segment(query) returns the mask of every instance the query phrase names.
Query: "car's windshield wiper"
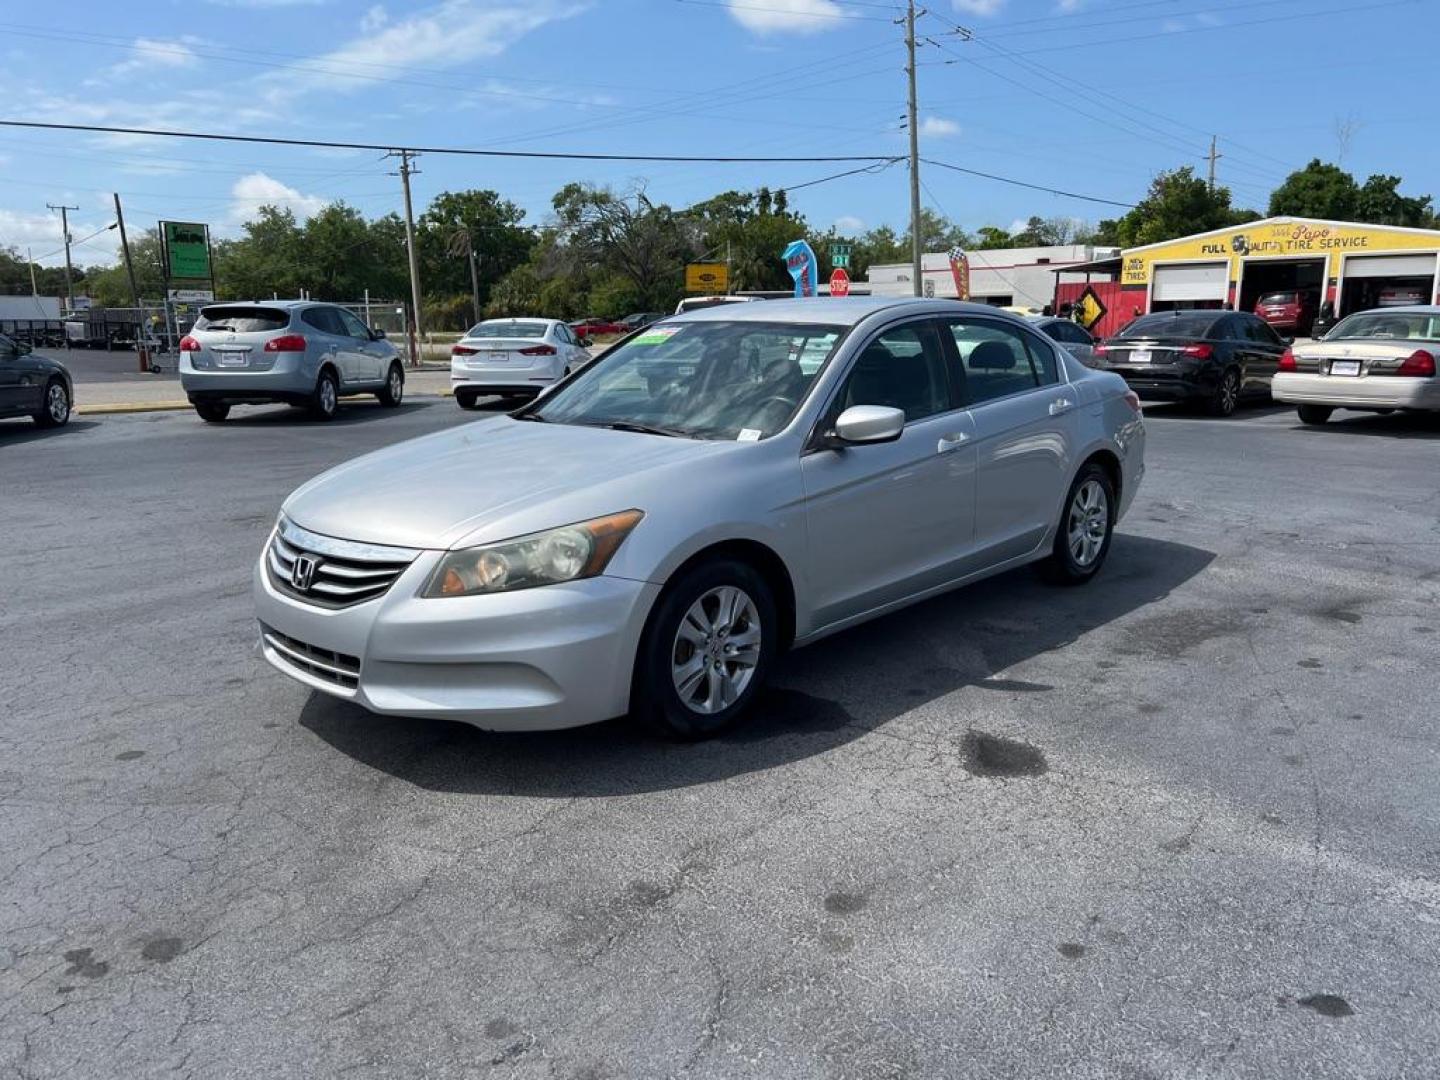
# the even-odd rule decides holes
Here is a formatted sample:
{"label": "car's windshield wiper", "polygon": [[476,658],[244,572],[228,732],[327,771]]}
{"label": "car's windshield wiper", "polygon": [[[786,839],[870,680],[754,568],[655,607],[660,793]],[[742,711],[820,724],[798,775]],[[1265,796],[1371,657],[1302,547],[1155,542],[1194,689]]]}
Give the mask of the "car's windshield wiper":
{"label": "car's windshield wiper", "polygon": [[541,423],[548,423],[549,421],[544,417],[536,413],[529,412],[511,416],[515,420]]}
{"label": "car's windshield wiper", "polygon": [[658,435],[670,437],[693,438],[698,437],[690,432],[684,430],[628,421],[614,421],[592,425],[614,430]]}
{"label": "car's windshield wiper", "polygon": [[236,332],[234,328],[227,324],[211,324],[204,329],[211,331],[219,331]]}

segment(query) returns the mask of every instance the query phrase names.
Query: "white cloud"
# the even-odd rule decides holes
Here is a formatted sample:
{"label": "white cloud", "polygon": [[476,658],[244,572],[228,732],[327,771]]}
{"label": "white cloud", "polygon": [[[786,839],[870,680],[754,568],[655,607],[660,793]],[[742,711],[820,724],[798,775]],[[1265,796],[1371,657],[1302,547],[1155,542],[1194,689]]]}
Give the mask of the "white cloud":
{"label": "white cloud", "polygon": [[583,7],[558,0],[535,0],[529,3],[492,4],[476,0],[443,0],[439,4],[399,21],[387,21],[383,27],[297,65],[301,69],[263,77],[272,104],[315,90],[349,90],[374,85],[374,78],[400,67],[440,70],[461,66],[474,60],[497,56],[523,36],[551,22],[577,14]]}
{"label": "white cloud", "polygon": [[186,69],[195,67],[200,62],[190,45],[199,43],[199,38],[187,37],[165,40],[137,37],[130,47],[132,54],[130,58],[112,66],[109,70],[110,75],[120,75],[139,70],[153,70],[157,68]]}
{"label": "white cloud", "polygon": [[[61,266],[64,262],[63,241],[59,214],[25,213],[0,208],[0,235],[5,238],[5,246],[15,247],[23,260],[27,253],[42,265]],[[103,230],[108,220],[97,221],[72,215],[69,220],[72,243],[72,261],[79,266],[100,264],[114,261],[118,245],[118,235],[112,230]],[[82,245],[75,241],[86,240]]]}
{"label": "white cloud", "polygon": [[961,132],[960,124],[952,120],[934,116],[926,116],[921,122],[919,131],[922,136],[936,138],[954,137]]}
{"label": "white cloud", "polygon": [[969,14],[988,17],[997,14],[1005,4],[1007,0],[953,0],[953,5],[956,10]]}
{"label": "white cloud", "polygon": [[750,0],[731,0],[728,6],[732,17],[744,27],[756,33],[792,32],[811,33],[839,27],[847,21],[840,6],[830,0],[765,0],[762,4]]}
{"label": "white cloud", "polygon": [[835,220],[833,227],[835,231],[843,236],[855,236],[865,231],[866,227],[864,220],[852,215],[844,215]]}
{"label": "white cloud", "polygon": [[1025,231],[1028,226],[1028,219],[1016,217],[1010,224],[1008,231],[1012,234],[1017,234]]}
{"label": "white cloud", "polygon": [[373,33],[384,27],[389,22],[389,15],[382,4],[373,4],[362,17],[360,23],[360,29],[362,33]]}
{"label": "white cloud", "polygon": [[1161,31],[1164,33],[1174,33],[1182,31],[1186,28],[1184,23],[1178,19],[1171,18],[1163,21],[1161,25]]}
{"label": "white cloud", "polygon": [[237,223],[253,218],[262,206],[273,206],[292,210],[298,218],[307,218],[322,209],[330,201],[323,197],[304,194],[263,172],[258,171],[240,178],[233,185],[231,195],[233,202],[230,215]]}

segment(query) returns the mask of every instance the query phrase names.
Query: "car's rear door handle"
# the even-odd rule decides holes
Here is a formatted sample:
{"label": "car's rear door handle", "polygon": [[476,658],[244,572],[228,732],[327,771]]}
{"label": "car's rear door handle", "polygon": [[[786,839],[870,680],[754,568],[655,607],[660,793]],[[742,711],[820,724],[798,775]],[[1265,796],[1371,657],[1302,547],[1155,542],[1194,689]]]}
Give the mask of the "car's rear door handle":
{"label": "car's rear door handle", "polygon": [[1056,399],[1049,404],[1049,415],[1054,416],[1059,415],[1067,411],[1072,407],[1073,403],[1070,399],[1063,397]]}
{"label": "car's rear door handle", "polygon": [[937,453],[948,453],[958,448],[969,440],[969,435],[964,432],[956,432],[941,436],[937,443]]}

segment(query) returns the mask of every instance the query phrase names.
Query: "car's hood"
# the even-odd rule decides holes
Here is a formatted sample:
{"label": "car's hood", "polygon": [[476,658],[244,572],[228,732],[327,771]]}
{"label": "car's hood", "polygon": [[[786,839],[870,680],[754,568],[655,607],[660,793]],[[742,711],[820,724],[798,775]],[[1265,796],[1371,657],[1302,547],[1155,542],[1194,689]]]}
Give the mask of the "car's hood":
{"label": "car's hood", "polygon": [[503,417],[469,424],[370,453],[326,472],[297,489],[285,502],[284,513],[304,529],[334,537],[384,545],[436,549],[493,541],[632,508],[644,510],[646,497],[674,481],[664,474],[685,471],[700,458],[731,452],[743,444],[700,441],[588,427],[526,422]]}

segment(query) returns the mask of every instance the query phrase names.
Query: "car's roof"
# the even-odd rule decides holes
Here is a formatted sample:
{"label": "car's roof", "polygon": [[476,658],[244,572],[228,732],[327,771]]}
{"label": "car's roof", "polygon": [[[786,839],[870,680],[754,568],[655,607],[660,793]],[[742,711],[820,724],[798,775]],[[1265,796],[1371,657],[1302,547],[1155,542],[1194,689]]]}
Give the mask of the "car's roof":
{"label": "car's roof", "polygon": [[1371,314],[1381,313],[1386,314],[1415,314],[1440,315],[1440,305],[1399,305],[1380,308],[1372,308],[1352,313],[1352,315]]}
{"label": "car's roof", "polygon": [[716,305],[668,317],[669,322],[742,321],[817,324],[852,326],[877,313],[892,312],[899,314],[955,314],[984,315],[1012,319],[1018,317],[991,306],[944,299],[930,299],[895,297],[817,297],[801,299],[770,300],[757,303]]}
{"label": "car's roof", "polygon": [[234,300],[212,301],[205,304],[201,308],[244,306],[277,308],[287,310],[318,306],[343,306],[332,302],[327,302],[298,299],[238,299]]}

